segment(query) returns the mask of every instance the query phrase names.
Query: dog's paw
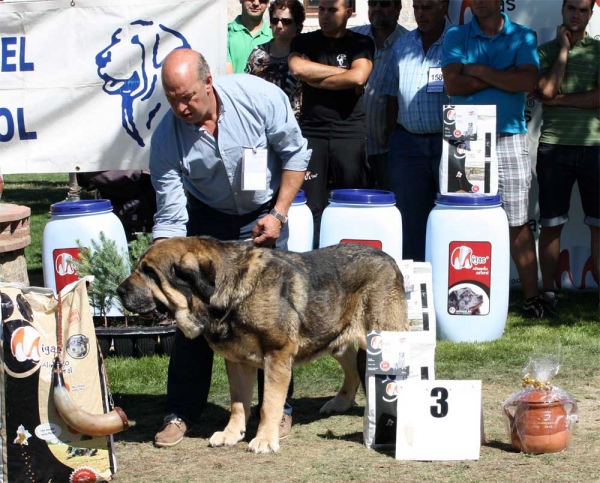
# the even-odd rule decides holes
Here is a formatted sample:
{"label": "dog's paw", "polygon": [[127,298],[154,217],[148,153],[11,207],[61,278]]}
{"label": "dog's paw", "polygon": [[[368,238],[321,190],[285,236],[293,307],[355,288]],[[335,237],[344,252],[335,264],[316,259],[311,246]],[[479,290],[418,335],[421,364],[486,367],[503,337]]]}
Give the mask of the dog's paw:
{"label": "dog's paw", "polygon": [[356,404],[353,399],[343,398],[338,395],[326,403],[320,410],[320,414],[326,414],[324,415],[335,414],[341,414],[345,413],[351,409]]}
{"label": "dog's paw", "polygon": [[227,428],[221,432],[215,432],[211,437],[208,444],[212,447],[228,446],[232,446],[243,440],[245,436],[245,432],[233,431],[228,431]]}
{"label": "dog's paw", "polygon": [[256,453],[276,453],[279,449],[279,443],[277,439],[271,440],[257,437],[252,439],[248,446],[248,451]]}

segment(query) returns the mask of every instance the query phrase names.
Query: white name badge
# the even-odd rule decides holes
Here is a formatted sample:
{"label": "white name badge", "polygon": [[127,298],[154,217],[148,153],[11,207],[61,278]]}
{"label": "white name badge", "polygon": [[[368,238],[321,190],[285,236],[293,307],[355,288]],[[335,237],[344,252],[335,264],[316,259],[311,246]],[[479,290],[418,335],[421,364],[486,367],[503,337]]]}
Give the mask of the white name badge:
{"label": "white name badge", "polygon": [[397,413],[396,459],[425,461],[442,460],[479,460],[482,437],[482,408],[481,381],[436,380],[398,381]]}
{"label": "white name badge", "polygon": [[249,148],[244,148],[243,152],[242,169],[242,181],[241,186],[243,191],[261,191],[266,190],[267,170],[267,149]]}
{"label": "white name badge", "polygon": [[430,67],[428,74],[427,93],[437,93],[444,92],[444,81],[441,67]]}

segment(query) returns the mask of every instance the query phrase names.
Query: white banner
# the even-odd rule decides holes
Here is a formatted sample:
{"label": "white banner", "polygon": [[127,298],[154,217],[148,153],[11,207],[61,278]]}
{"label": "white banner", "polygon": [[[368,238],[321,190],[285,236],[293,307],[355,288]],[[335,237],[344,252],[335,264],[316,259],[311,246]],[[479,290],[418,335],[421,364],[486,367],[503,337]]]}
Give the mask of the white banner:
{"label": "white banner", "polygon": [[45,173],[147,168],[151,132],[169,108],[162,91],[160,68],[166,55],[175,48],[190,47],[204,54],[215,76],[225,72],[227,5],[225,0],[45,0],[21,2],[0,2],[0,161],[3,173]]}
{"label": "white banner", "polygon": [[[583,223],[584,217],[577,185],[574,186],[569,215],[570,221],[566,224],[561,236],[561,255],[559,261],[558,273],[555,282],[558,288],[573,290],[584,289],[597,289],[597,282],[593,279],[589,228]],[[537,35],[539,45],[555,38],[557,26],[562,23],[562,0],[503,0],[503,10],[513,22],[531,27]],[[529,135],[534,177],[530,194],[530,225],[537,239],[540,231],[539,221],[538,194],[538,187],[535,175],[535,163],[537,156],[537,145],[540,134],[541,118],[541,105],[534,101],[528,101],[526,107],[526,116]],[[456,25],[465,23],[471,20],[472,16],[470,5],[472,0],[450,0],[449,14],[451,22]],[[595,38],[600,38],[600,0],[594,0],[596,4],[588,30]],[[511,261],[511,287],[520,289],[520,281],[515,265]]]}

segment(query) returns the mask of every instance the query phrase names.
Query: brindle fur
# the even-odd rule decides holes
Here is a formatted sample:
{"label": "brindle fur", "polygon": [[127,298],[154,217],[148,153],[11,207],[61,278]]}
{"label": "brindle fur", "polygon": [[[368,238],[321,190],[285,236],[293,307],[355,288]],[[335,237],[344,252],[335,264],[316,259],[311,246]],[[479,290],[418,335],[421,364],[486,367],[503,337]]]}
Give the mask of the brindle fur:
{"label": "brindle fur", "polygon": [[174,314],[178,326],[189,339],[203,335],[214,350],[225,357],[231,393],[231,416],[225,431],[215,433],[209,441],[212,446],[234,445],[244,438],[252,400],[252,389],[257,367],[265,371],[265,392],[257,435],[249,444],[249,451],[268,452],[279,450],[278,429],[293,365],[304,364],[326,354],[332,354],[344,368],[344,382],[338,394],[320,410],[324,413],[346,412],[353,404],[360,381],[356,363],[356,344],[366,350],[366,333],[373,330],[408,331],[406,302],[402,275],[393,259],[382,251],[364,245],[342,244],[301,254],[256,247],[251,243],[222,242],[209,237],[176,237],[152,246],[140,259],[134,271],[120,286],[118,291],[125,307],[132,312],[148,313],[163,305]]}

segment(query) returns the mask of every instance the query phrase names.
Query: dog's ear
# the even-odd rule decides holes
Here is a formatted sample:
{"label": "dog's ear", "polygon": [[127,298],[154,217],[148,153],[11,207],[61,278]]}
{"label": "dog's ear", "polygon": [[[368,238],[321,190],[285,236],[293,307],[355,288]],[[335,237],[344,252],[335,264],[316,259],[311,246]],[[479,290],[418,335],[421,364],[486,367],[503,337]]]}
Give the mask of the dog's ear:
{"label": "dog's ear", "polygon": [[179,264],[175,264],[175,272],[178,277],[188,282],[193,289],[198,293],[203,301],[208,303],[215,291],[215,273],[213,265],[210,259],[202,255],[189,252],[182,256]]}
{"label": "dog's ear", "polygon": [[226,262],[222,261],[219,269],[216,274],[215,284],[216,290],[210,301],[211,305],[218,309],[224,310],[236,308],[253,292],[265,263],[261,256],[261,252],[254,245],[246,246],[243,244],[236,244],[230,246],[232,258]]}

